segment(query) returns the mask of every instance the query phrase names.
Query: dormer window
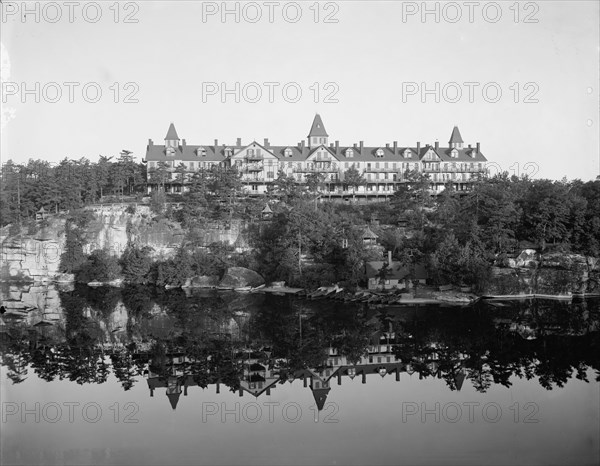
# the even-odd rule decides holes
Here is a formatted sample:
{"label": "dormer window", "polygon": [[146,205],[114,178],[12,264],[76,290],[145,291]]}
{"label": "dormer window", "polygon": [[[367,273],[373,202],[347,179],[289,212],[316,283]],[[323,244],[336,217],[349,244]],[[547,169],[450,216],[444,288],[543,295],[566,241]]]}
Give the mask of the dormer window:
{"label": "dormer window", "polygon": [[453,158],[457,158],[458,156],[458,151],[456,149],[452,149],[451,153],[451,157]]}
{"label": "dormer window", "polygon": [[202,157],[206,156],[206,149],[203,147],[199,147],[197,150],[197,155]]}
{"label": "dormer window", "polygon": [[175,154],[175,149],[172,147],[168,147],[166,150],[167,157],[168,156],[174,156]]}
{"label": "dormer window", "polygon": [[232,150],[231,148],[225,148],[224,152],[226,157],[230,157],[231,156],[233,151]]}
{"label": "dormer window", "polygon": [[354,153],[353,149],[347,149],[345,152],[345,156],[349,158],[353,157]]}
{"label": "dormer window", "polygon": [[284,156],[287,157],[292,157],[292,149],[290,148],[286,148],[284,151]]}
{"label": "dormer window", "polygon": [[377,149],[375,154],[377,158],[378,157],[383,157],[384,153],[383,149],[379,148],[380,149]]}
{"label": "dormer window", "polygon": [[406,149],[403,153],[404,158],[410,158],[411,156],[411,151],[408,149]]}

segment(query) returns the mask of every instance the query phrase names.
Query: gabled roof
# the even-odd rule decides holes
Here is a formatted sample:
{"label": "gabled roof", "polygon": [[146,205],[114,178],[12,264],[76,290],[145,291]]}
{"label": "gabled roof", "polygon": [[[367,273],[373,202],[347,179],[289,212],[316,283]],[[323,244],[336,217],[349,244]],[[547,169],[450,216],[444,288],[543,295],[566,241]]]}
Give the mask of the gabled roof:
{"label": "gabled roof", "polygon": [[457,126],[454,126],[449,142],[449,144],[458,143],[462,143],[464,142]]}
{"label": "gabled roof", "polygon": [[376,239],[378,238],[378,234],[377,236],[368,226],[363,230],[362,234],[362,238]]}
{"label": "gabled roof", "polygon": [[326,131],[323,123],[319,114],[316,114],[309,132],[308,137],[317,137],[321,136],[322,137],[328,137],[328,135]]}
{"label": "gabled roof", "polygon": [[269,154],[267,155],[271,157],[279,158],[273,151],[272,146],[266,147],[256,141],[254,141],[249,144],[245,146],[238,148],[237,147],[235,153],[233,156],[234,159],[237,156],[243,151],[247,149],[252,146],[257,146],[261,149],[265,151],[265,154]]}
{"label": "gabled roof", "polygon": [[[298,162],[306,160],[309,153],[309,149],[305,146],[303,151],[299,146],[270,146],[269,149],[275,156],[283,162],[287,161],[292,162]],[[291,149],[292,155],[290,156],[285,156],[284,153],[285,149]]]}
{"label": "gabled roof", "polygon": [[306,159],[308,160],[311,156],[317,152],[317,151],[324,150],[331,155],[332,159],[336,161],[340,161],[341,159],[340,157],[336,156],[335,151],[334,149],[330,149],[330,148],[324,145],[320,145],[310,149],[308,155]]}
{"label": "gabled roof", "polygon": [[165,140],[178,140],[180,139],[178,136],[173,123],[171,123],[169,127],[168,131],[165,137]]}
{"label": "gabled roof", "polygon": [[[177,163],[183,161],[201,161],[220,162],[226,159],[224,152],[225,147],[223,146],[205,145],[193,145],[179,146],[174,148],[175,154],[167,157],[165,145],[153,145],[149,147],[148,145],[145,160],[148,161],[173,161]],[[198,155],[197,148],[204,148],[206,152],[204,156]]]}

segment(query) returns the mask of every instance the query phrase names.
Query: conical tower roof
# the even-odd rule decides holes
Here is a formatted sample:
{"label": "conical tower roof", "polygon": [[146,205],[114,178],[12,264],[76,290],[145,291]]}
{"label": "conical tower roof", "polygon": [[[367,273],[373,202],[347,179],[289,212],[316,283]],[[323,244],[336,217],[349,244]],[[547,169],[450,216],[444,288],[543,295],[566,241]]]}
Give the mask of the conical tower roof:
{"label": "conical tower roof", "polygon": [[457,143],[462,143],[464,142],[462,138],[459,130],[457,126],[454,126],[449,142],[450,144]]}
{"label": "conical tower roof", "polygon": [[168,131],[166,135],[165,140],[177,140],[181,139],[179,138],[173,123],[171,123],[169,127]]}
{"label": "conical tower roof", "polygon": [[316,114],[311,127],[308,137],[328,137],[328,136],[321,118],[319,114]]}

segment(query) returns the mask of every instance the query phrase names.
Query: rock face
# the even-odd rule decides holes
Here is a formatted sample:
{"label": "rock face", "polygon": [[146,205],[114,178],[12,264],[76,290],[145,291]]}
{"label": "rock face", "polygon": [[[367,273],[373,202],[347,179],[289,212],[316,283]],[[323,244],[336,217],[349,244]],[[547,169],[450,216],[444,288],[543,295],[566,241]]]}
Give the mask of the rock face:
{"label": "rock face", "polygon": [[599,262],[597,258],[575,254],[559,253],[547,253],[540,256],[536,261],[532,250],[524,250],[517,259],[515,268],[492,268],[493,277],[488,285],[486,293],[491,294],[527,294],[531,293],[550,294],[554,295],[572,293],[600,293],[600,271]]}
{"label": "rock face", "polygon": [[[164,260],[173,257],[184,240],[186,233],[177,223],[163,219],[157,220],[146,205],[137,205],[133,214],[125,204],[95,206],[86,208],[94,214],[92,219],[85,229],[84,238],[82,245],[84,254],[89,254],[96,249],[105,249],[113,256],[120,257],[130,243],[151,248],[151,257],[155,260]],[[6,227],[0,230],[1,257],[0,266],[0,279],[4,281],[19,282],[41,282],[55,280],[67,281],[68,277],[59,275],[60,258],[65,248],[66,237],[65,233],[66,215],[63,213],[46,219],[48,226],[33,234],[29,234],[24,230],[19,234],[9,234],[10,228]],[[228,230],[210,223],[199,229],[201,243],[206,245],[219,241],[235,244],[243,229],[241,222],[233,222]],[[219,283],[208,285],[213,286]]]}
{"label": "rock face", "polygon": [[219,284],[220,287],[234,288],[238,288],[250,286],[254,287],[262,285],[265,283],[264,278],[256,272],[246,268],[240,267],[229,267],[227,270]]}

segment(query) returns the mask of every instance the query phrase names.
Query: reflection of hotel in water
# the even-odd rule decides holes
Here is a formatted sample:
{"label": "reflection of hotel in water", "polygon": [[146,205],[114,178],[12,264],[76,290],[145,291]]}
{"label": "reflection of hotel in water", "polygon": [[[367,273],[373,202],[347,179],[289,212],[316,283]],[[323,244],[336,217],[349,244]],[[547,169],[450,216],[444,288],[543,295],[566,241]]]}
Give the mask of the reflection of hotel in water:
{"label": "reflection of hotel in water", "polygon": [[[333,381],[337,381],[337,385],[342,385],[344,378],[353,379],[358,376],[365,385],[370,375],[383,377],[394,374],[396,381],[400,381],[400,374],[403,372],[411,376],[418,371],[410,363],[405,363],[396,357],[394,350],[396,346],[394,333],[379,333],[379,343],[369,345],[366,350],[367,354],[354,364],[348,361],[346,357],[338,354],[337,349],[328,347],[328,357],[321,368],[296,370],[291,374],[287,374],[287,381],[291,383],[302,378],[304,386],[312,391],[318,409],[322,410],[327,399]],[[270,351],[264,349],[260,351],[242,351],[235,356],[243,369],[240,379],[239,396],[242,397],[245,391],[257,398],[265,393],[269,397],[272,390],[286,381],[280,374],[287,361],[283,359],[271,358]],[[150,396],[154,396],[154,390],[158,388],[166,388],[166,394],[174,410],[182,393],[187,396],[189,387],[198,386],[193,374],[186,373],[183,366],[191,362],[187,356],[180,354],[168,354],[170,372],[169,376],[164,378],[149,371],[148,380]],[[432,352],[425,358],[419,359],[418,363],[423,365],[432,376],[442,377],[439,368],[439,356],[432,345]],[[462,363],[458,363],[453,376],[456,388],[460,390],[466,376]],[[220,393],[221,385],[220,380],[214,380],[211,384],[216,386],[216,393]],[[464,359],[464,355],[459,355],[460,362]]]}

